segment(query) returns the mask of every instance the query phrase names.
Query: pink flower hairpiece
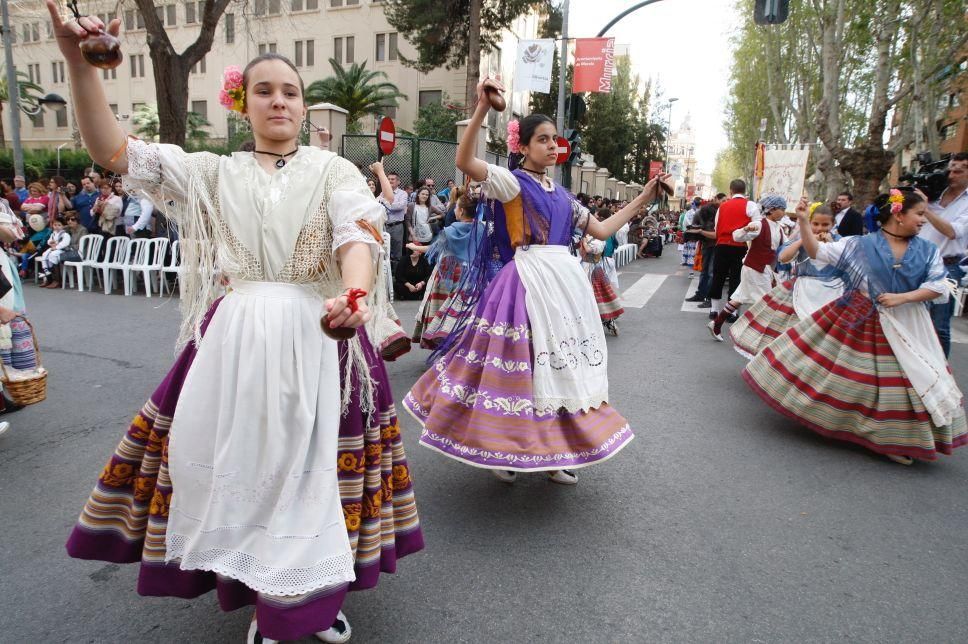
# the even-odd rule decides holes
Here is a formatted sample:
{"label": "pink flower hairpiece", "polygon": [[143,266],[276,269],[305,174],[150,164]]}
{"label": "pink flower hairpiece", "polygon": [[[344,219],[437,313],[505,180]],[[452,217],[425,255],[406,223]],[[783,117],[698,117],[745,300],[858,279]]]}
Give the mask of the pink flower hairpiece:
{"label": "pink flower hairpiece", "polygon": [[520,124],[518,120],[510,120],[507,125],[507,148],[510,153],[518,154],[520,150]]}
{"label": "pink flower hairpiece", "polygon": [[219,103],[227,109],[241,113],[244,109],[245,103],[245,90],[243,84],[243,76],[242,72],[238,66],[233,65],[225,68],[222,77],[222,88],[219,94]]}
{"label": "pink flower hairpiece", "polygon": [[889,202],[891,205],[890,210],[892,215],[900,213],[903,207],[904,196],[902,192],[895,188],[890,190]]}

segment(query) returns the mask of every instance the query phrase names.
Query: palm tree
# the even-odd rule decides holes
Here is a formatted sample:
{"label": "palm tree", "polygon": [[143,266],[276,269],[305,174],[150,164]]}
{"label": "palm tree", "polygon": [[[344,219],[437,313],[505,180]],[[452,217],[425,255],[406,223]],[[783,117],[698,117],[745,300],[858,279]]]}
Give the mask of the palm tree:
{"label": "palm tree", "polygon": [[366,60],[361,64],[354,63],[347,69],[331,57],[329,61],[335,73],[332,77],[313,82],[306,90],[307,103],[329,102],[347,110],[347,127],[350,132],[358,131],[360,127],[359,121],[365,114],[379,114],[387,107],[397,107],[399,98],[407,99],[392,82],[379,80],[388,78],[384,72],[366,70]]}
{"label": "palm tree", "polygon": [[158,141],[160,125],[157,104],[153,103],[139,105],[132,116],[132,124],[134,125],[135,133],[144,139],[151,141]]}
{"label": "palm tree", "polygon": [[[17,71],[20,101],[21,105],[26,106],[32,110],[40,108],[39,100],[44,93],[43,89],[38,85],[30,81],[28,75],[22,71]],[[2,119],[2,111],[4,103],[9,103],[9,96],[6,72],[2,72],[2,78],[0,78],[0,147],[6,147],[5,134]]]}

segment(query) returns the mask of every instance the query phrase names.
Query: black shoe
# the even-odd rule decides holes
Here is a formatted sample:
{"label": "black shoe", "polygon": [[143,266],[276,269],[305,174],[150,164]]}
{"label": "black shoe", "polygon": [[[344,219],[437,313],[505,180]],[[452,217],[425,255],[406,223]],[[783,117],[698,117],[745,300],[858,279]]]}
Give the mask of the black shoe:
{"label": "black shoe", "polygon": [[704,298],[697,293],[687,298],[683,301],[688,302],[703,302]]}
{"label": "black shoe", "polygon": [[735,323],[739,318],[739,317],[738,313],[733,313],[728,315],[727,320],[730,324]]}
{"label": "black shoe", "polygon": [[4,394],[3,399],[4,408],[0,411],[0,415],[11,413],[18,411],[24,408],[24,406],[17,404],[10,399]]}
{"label": "black shoe", "polygon": [[702,309],[707,309],[711,308],[711,300],[707,299],[697,306],[697,308]]}
{"label": "black shoe", "polygon": [[718,313],[713,311],[710,311],[709,315],[708,313],[708,319],[713,320],[715,320],[718,315]]}

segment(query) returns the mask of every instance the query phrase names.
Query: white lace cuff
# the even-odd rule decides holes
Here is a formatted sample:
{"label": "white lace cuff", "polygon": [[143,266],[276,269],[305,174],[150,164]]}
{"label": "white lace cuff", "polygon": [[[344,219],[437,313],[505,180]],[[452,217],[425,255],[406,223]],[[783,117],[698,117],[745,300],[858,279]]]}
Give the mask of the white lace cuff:
{"label": "white lace cuff", "polygon": [[334,256],[340,247],[348,243],[359,242],[369,244],[372,257],[375,263],[379,257],[379,254],[382,247],[368,231],[366,231],[354,222],[337,225],[333,231],[333,248]]}

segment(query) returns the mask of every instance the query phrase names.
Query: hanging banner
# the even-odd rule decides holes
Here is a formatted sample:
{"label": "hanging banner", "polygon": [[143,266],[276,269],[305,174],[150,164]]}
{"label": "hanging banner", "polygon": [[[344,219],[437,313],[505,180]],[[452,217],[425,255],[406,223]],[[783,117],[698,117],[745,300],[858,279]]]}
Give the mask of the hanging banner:
{"label": "hanging banner", "polygon": [[809,149],[771,149],[767,148],[763,155],[763,170],[762,179],[758,182],[756,199],[771,195],[783,196],[787,202],[787,212],[794,212],[797,204],[802,196],[809,155]]}
{"label": "hanging banner", "polygon": [[614,38],[593,38],[589,39],[577,39],[575,51],[573,93],[591,92],[610,93],[614,66]]}
{"label": "hanging banner", "polygon": [[514,91],[532,91],[542,93],[551,93],[551,78],[555,49],[555,41],[551,39],[541,39],[539,40],[519,40],[518,44],[513,83]]}
{"label": "hanging banner", "polygon": [[659,161],[651,161],[649,165],[649,172],[648,179],[650,180],[662,172],[663,168],[663,162]]}

